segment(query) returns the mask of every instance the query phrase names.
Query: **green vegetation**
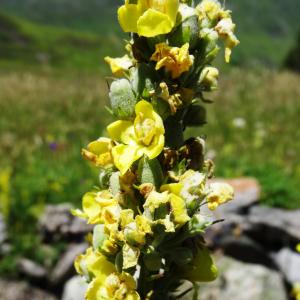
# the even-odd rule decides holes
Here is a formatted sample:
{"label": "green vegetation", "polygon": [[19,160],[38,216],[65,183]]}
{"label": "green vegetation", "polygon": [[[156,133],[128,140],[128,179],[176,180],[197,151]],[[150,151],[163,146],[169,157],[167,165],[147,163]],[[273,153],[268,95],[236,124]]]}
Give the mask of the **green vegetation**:
{"label": "green vegetation", "polygon": [[[300,29],[299,17],[300,5],[300,1],[290,0],[254,0],[250,1],[232,0],[227,0],[225,5],[234,11],[234,20],[238,24],[237,33],[242,43],[235,52],[233,58],[233,62],[240,65],[259,65],[262,63],[268,66],[280,66],[289,51],[297,33]],[[115,12],[117,6],[123,3],[123,0],[71,0],[49,0],[45,1],[35,0],[0,0],[0,7],[10,12],[30,19],[39,22],[51,25],[62,26],[66,26],[72,29],[98,33],[104,36],[111,34],[115,34],[122,35],[117,25],[117,18]]]}
{"label": "green vegetation", "polygon": [[15,68],[27,66],[33,67],[37,65],[52,66],[58,68],[67,68],[77,69],[81,71],[90,70],[99,70],[103,65],[102,61],[104,56],[108,53],[117,54],[110,49],[118,49],[120,46],[113,35],[102,38],[92,33],[79,32],[67,29],[36,24],[15,16],[2,12],[0,15],[0,66],[5,67]]}

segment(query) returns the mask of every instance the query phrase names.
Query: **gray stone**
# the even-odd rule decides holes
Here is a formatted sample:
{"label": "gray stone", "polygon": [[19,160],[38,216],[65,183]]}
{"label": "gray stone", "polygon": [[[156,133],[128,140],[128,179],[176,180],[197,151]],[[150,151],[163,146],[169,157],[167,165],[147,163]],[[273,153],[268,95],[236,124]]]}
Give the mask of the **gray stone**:
{"label": "gray stone", "polygon": [[7,237],[6,225],[4,219],[2,215],[0,213],[0,247],[1,249],[1,245],[6,241]]}
{"label": "gray stone", "polygon": [[46,278],[47,273],[46,269],[42,266],[28,259],[23,258],[18,261],[17,265],[20,273],[26,276],[27,278],[35,280],[42,280]]}
{"label": "gray stone", "polygon": [[284,231],[288,233],[292,237],[300,241],[300,210],[286,210],[277,208],[273,208],[264,206],[255,206],[250,209],[250,213],[248,219],[250,223],[255,224],[261,224],[270,227],[276,228]]}
{"label": "gray stone", "polygon": [[73,275],[74,271],[74,261],[75,259],[78,255],[84,253],[88,246],[85,242],[80,244],[71,244],[63,254],[53,269],[51,274],[50,275],[50,280],[51,284],[56,285],[63,285],[68,278]]}
{"label": "gray stone", "polygon": [[71,213],[72,205],[68,203],[57,205],[50,205],[46,207],[44,213],[39,221],[39,228],[44,240],[49,242],[53,241],[62,240],[66,240],[70,241],[82,239],[86,234],[92,230],[92,226],[87,224],[85,220],[74,217]]}
{"label": "gray stone", "polygon": [[[218,279],[211,283],[200,284],[197,299],[202,300],[282,300],[286,300],[287,298],[283,281],[281,275],[264,267],[259,265],[242,263],[226,257],[222,257],[217,260],[217,264],[219,268],[220,274]],[[188,300],[193,299],[193,293],[191,292],[181,298],[181,300]],[[182,291],[190,286],[185,284]]]}
{"label": "gray stone", "polygon": [[82,277],[78,276],[75,276],[66,282],[63,292],[62,300],[83,300],[85,297],[85,293],[87,289],[88,285]]}
{"label": "gray stone", "polygon": [[288,282],[292,284],[299,282],[300,282],[300,254],[295,252],[294,252],[288,248],[284,248],[277,253],[272,255],[279,268],[284,275]]}
{"label": "gray stone", "polygon": [[24,282],[10,281],[2,279],[0,279],[0,300],[57,300],[57,298],[49,293],[37,288],[32,287],[28,283]]}

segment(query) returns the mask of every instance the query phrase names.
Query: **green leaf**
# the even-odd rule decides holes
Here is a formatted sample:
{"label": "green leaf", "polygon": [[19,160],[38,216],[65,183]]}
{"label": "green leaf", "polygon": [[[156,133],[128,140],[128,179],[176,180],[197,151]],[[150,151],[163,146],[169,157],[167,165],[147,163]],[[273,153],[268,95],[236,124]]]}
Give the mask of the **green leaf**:
{"label": "green leaf", "polygon": [[184,266],[184,278],[193,282],[209,282],[214,280],[217,278],[218,272],[217,268],[211,256],[210,255],[209,250],[205,247],[201,247],[196,254],[192,262]]}
{"label": "green leaf", "polygon": [[127,79],[120,79],[115,81],[111,84],[109,96],[110,98],[112,110],[115,116],[121,119],[129,119],[133,117],[135,112],[135,106],[137,102],[137,99],[132,89],[132,87],[130,83]]}
{"label": "green leaf", "polygon": [[179,247],[177,248],[173,248],[171,252],[167,253],[178,266],[183,266],[191,262],[193,258],[193,254],[191,250],[191,249],[184,247]]}
{"label": "green leaf", "polygon": [[152,184],[158,189],[161,185],[163,181],[163,174],[161,166],[158,160],[157,159],[153,159],[151,160],[145,156],[144,156],[140,159],[138,167],[138,179],[141,184],[150,183]]}
{"label": "green leaf", "polygon": [[108,237],[105,233],[104,230],[104,226],[103,224],[99,224],[94,227],[93,234],[93,239],[92,244],[93,242],[93,247],[96,251],[97,250],[102,247],[102,246],[104,242]]}
{"label": "green leaf", "polygon": [[161,267],[161,259],[162,259],[159,253],[155,251],[148,254],[144,255],[144,263],[146,267],[149,271],[154,271],[152,272],[158,271]]}

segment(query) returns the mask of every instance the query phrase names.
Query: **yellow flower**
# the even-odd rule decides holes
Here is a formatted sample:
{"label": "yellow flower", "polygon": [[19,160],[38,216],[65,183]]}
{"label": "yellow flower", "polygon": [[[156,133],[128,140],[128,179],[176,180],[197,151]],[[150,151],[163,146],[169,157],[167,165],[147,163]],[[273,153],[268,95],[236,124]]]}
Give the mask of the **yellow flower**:
{"label": "yellow flower", "polygon": [[296,250],[296,251],[300,253],[300,242],[298,245],[297,243]]}
{"label": "yellow flower", "polygon": [[145,203],[144,204],[144,208],[149,209],[150,213],[152,214],[154,213],[156,209],[158,209],[161,205],[169,203],[169,196],[167,192],[161,193],[155,192],[157,191],[152,191],[147,198]]}
{"label": "yellow flower", "polygon": [[151,58],[151,60],[157,62],[156,67],[156,71],[163,67],[170,72],[173,79],[179,78],[181,74],[189,70],[193,63],[194,59],[193,55],[189,55],[189,43],[184,44],[181,48],[175,47],[170,47],[164,43],[156,44],[156,49]]}
{"label": "yellow flower", "polygon": [[136,284],[134,278],[130,274],[126,273],[119,274],[117,273],[106,274],[108,275],[105,279],[101,278],[97,278],[92,281],[87,291],[86,296],[86,300],[140,300],[140,297],[136,291]]}
{"label": "yellow flower", "polygon": [[200,20],[207,18],[211,21],[220,18],[220,15],[228,14],[230,12],[222,10],[221,4],[217,1],[213,0],[203,0],[196,8],[197,12],[198,10]]}
{"label": "yellow flower", "polygon": [[87,147],[87,149],[82,149],[82,154],[84,158],[91,161],[98,167],[108,168],[113,166],[113,159],[111,151],[113,147],[113,143],[112,140],[107,138],[102,137],[97,140],[90,143]]}
{"label": "yellow flower", "polygon": [[226,183],[211,183],[209,189],[210,190],[207,195],[206,199],[208,203],[208,208],[211,210],[215,210],[218,206],[227,202],[233,199],[234,195],[234,192],[233,187]]}
{"label": "yellow flower", "polygon": [[224,18],[219,22],[215,28],[219,35],[225,42],[225,61],[228,63],[230,60],[232,49],[237,46],[240,42],[234,34],[234,30],[236,25],[232,22],[231,18]]}
{"label": "yellow flower", "polygon": [[[97,278],[92,282],[87,292],[86,296],[86,300],[139,300],[140,298],[137,292],[132,288],[131,279],[126,278],[125,275],[110,274],[105,281],[101,280]],[[126,274],[127,278],[132,275]]]}
{"label": "yellow flower", "polygon": [[125,0],[125,5],[121,6],[118,11],[118,17],[120,24],[122,28],[125,32],[132,32],[137,33],[141,36],[150,37],[158,36],[157,35],[169,33],[175,25],[179,6],[179,0],[137,0],[135,1]]}
{"label": "yellow flower", "polygon": [[111,224],[119,221],[121,208],[120,207],[117,200],[113,198],[109,191],[105,190],[98,192],[89,192],[84,195],[82,201],[83,211],[77,210],[73,211],[73,214],[79,217],[86,218],[89,224],[97,224],[106,223]]}
{"label": "yellow flower", "polygon": [[84,276],[89,280],[90,280],[95,277],[99,278],[103,280],[105,279],[107,275],[115,271],[115,265],[110,262],[109,262],[105,256],[98,252],[94,252],[92,248],[88,248],[85,254],[82,254],[77,257],[74,264],[76,270],[79,274]]}
{"label": "yellow flower", "polygon": [[130,67],[134,66],[133,65],[132,61],[127,54],[122,57],[118,58],[114,58],[108,57],[110,56],[105,57],[105,61],[109,64],[112,72],[114,76],[120,77],[124,76],[124,72],[128,71]]}
{"label": "yellow flower", "polygon": [[136,117],[134,122],[121,120],[115,122],[106,127],[111,138],[122,143],[113,148],[112,153],[115,165],[120,171],[123,176],[135,161],[145,154],[150,159],[157,157],[163,149],[165,140],[164,134],[165,132],[162,119],[154,110],[151,104],[144,100],[137,103],[135,109]]}
{"label": "yellow flower", "polygon": [[148,234],[152,234],[151,224],[151,220],[150,220],[144,216],[140,215],[136,216],[135,220],[125,226],[124,233],[125,240],[131,243],[140,245],[144,245],[146,242],[146,235]]}
{"label": "yellow flower", "polygon": [[162,205],[169,203],[171,207],[171,216],[173,217],[174,223],[178,225],[182,225],[186,223],[190,219],[187,213],[185,200],[175,194],[171,193],[167,193],[173,188],[167,189],[168,185],[164,185],[166,191],[162,193],[160,193],[153,191],[148,196],[144,205],[144,208],[149,209],[150,213],[154,214],[156,209],[157,209]]}

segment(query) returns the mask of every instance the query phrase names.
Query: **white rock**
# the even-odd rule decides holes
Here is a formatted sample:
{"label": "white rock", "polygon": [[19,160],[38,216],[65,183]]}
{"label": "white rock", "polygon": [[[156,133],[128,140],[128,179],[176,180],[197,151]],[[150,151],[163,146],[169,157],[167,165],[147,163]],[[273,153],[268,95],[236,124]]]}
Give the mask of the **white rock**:
{"label": "white rock", "polygon": [[78,276],[74,276],[68,281],[66,283],[64,287],[63,293],[62,300],[82,300],[85,298],[85,294],[88,285],[82,277]]}

